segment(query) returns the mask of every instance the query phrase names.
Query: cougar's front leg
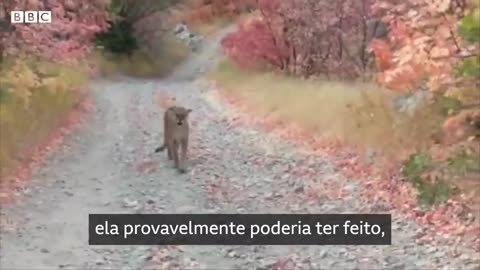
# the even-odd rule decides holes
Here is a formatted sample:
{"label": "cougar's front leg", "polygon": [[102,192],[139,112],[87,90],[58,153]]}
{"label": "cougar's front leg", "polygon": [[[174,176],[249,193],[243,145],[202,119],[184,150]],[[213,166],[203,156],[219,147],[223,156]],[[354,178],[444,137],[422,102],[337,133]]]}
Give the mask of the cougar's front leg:
{"label": "cougar's front leg", "polygon": [[183,139],[181,142],[181,153],[179,170],[181,173],[185,173],[186,171],[187,149],[188,151],[188,139]]}
{"label": "cougar's front leg", "polygon": [[172,143],[174,164],[175,168],[178,168],[179,166],[179,142],[177,141],[175,141]]}
{"label": "cougar's front leg", "polygon": [[167,147],[167,155],[169,160],[171,160],[173,159],[172,152],[172,136],[171,131],[168,127],[168,125],[165,125],[164,138],[165,143]]}
{"label": "cougar's front leg", "polygon": [[172,151],[173,153],[172,145],[173,144],[169,143],[167,145],[167,155],[169,160],[172,160],[173,159],[173,155]]}

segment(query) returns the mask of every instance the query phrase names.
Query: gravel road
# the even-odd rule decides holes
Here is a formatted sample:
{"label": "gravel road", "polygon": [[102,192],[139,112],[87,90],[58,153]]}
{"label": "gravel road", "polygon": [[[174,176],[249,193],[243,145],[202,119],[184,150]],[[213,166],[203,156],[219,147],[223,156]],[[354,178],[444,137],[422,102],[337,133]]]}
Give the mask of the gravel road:
{"label": "gravel road", "polygon": [[[124,78],[92,82],[91,90],[95,103],[95,112],[88,124],[69,137],[62,150],[52,155],[44,166],[38,170],[25,190],[20,204],[2,206],[2,214],[13,222],[14,230],[1,232],[1,269],[478,269],[480,255],[473,250],[446,245],[434,246],[416,244],[415,237],[418,229],[414,223],[400,216],[393,215],[393,246],[171,246],[165,247],[143,246],[89,246],[87,225],[89,213],[365,213],[374,207],[357,198],[360,179],[345,179],[326,157],[310,155],[303,150],[262,131],[233,124],[234,113],[216,97],[211,85],[201,79],[203,73],[211,67],[219,57],[219,39],[232,28],[228,28],[204,45],[203,49],[165,80],[143,80]],[[160,93],[175,96],[178,102],[193,109],[191,116],[192,131],[189,170],[187,174],[178,174],[167,159],[165,153],[155,154],[154,150],[162,140],[162,110],[156,101]],[[328,189],[317,188],[316,193],[320,199],[315,201],[308,200],[315,187],[342,185],[348,192],[342,198],[333,196]],[[308,173],[300,176],[292,170],[298,167],[305,168]]]}

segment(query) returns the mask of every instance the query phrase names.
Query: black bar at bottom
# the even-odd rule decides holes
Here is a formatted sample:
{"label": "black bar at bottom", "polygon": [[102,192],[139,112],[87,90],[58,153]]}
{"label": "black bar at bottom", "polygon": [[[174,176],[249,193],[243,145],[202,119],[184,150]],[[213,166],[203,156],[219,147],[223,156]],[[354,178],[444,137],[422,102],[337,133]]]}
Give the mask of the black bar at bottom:
{"label": "black bar at bottom", "polygon": [[391,215],[384,214],[272,214],[115,214],[89,214],[89,245],[96,245],[391,245]]}

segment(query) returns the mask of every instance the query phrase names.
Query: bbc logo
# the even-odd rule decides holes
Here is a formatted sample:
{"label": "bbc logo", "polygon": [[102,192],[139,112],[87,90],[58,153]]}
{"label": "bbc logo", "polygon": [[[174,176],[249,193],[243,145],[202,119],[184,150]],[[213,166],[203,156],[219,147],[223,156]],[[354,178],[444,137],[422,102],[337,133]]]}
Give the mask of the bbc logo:
{"label": "bbc logo", "polygon": [[51,15],[51,11],[11,11],[11,22],[12,24],[19,23],[51,23],[52,19]]}

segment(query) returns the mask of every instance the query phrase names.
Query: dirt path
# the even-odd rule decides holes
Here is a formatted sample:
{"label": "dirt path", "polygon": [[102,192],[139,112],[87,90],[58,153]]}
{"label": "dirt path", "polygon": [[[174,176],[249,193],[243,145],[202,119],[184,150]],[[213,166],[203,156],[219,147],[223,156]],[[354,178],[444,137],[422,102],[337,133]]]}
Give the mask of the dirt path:
{"label": "dirt path", "polygon": [[[478,253],[468,249],[454,250],[454,246],[424,246],[415,243],[416,225],[401,217],[394,215],[393,234],[393,245],[385,247],[331,246],[304,247],[292,246],[246,246],[242,247],[214,246],[152,247],[145,246],[105,247],[88,245],[87,225],[89,213],[282,213],[332,213],[367,212],[377,206],[367,204],[356,197],[359,180],[343,178],[325,157],[315,157],[268,134],[232,124],[230,120],[234,116],[212,93],[208,84],[196,79],[218,59],[218,40],[225,33],[220,33],[199,55],[193,58],[167,80],[137,80],[126,78],[115,81],[99,81],[92,84],[96,108],[92,121],[80,131],[70,137],[63,150],[51,157],[45,166],[36,173],[28,187],[20,204],[2,207],[2,213],[14,222],[15,231],[3,231],[1,237],[1,269],[186,269],[270,269],[275,266],[290,269],[472,269],[479,266]],[[190,172],[181,176],[173,170],[164,153],[154,155],[153,150],[161,141],[162,127],[161,120],[162,110],[156,103],[156,97],[162,92],[174,95],[181,104],[193,108],[191,119],[193,128]],[[343,198],[334,198],[328,189],[316,190],[320,199],[312,203],[308,198],[312,187],[324,187],[329,185],[344,185],[349,192]],[[302,176],[292,170],[299,166],[310,172]]]}

